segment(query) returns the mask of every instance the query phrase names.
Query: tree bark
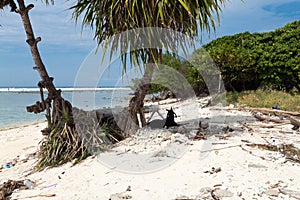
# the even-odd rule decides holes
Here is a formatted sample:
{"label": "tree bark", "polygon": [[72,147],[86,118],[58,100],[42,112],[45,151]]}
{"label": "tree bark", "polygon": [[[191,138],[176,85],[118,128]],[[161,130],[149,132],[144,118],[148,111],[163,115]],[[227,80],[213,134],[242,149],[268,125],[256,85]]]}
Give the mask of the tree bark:
{"label": "tree bark", "polygon": [[[27,40],[26,41],[30,48],[31,54],[35,65],[33,69],[37,70],[42,80],[38,84],[40,89],[41,97],[42,102],[38,101],[33,105],[27,107],[27,111],[30,112],[38,113],[42,112],[46,110],[46,117],[48,121],[48,127],[53,124],[57,124],[61,119],[64,111],[70,117],[72,117],[72,107],[70,103],[61,97],[61,91],[56,89],[53,83],[54,78],[49,76],[40,55],[37,44],[41,41],[41,37],[35,37],[29,16],[29,11],[35,6],[32,4],[27,5],[29,6],[25,6],[24,0],[17,0],[19,8],[15,10],[21,17],[26,35]],[[46,88],[48,91],[48,97],[44,100],[43,88]],[[53,100],[52,115],[50,111],[52,102]]]}
{"label": "tree bark", "polygon": [[[148,63],[146,66],[144,74],[134,96],[130,101],[129,108],[129,113],[131,117],[131,119],[133,123],[131,126],[132,127],[135,125],[143,127],[147,125],[146,124],[145,114],[143,109],[144,103],[144,99],[151,86],[151,81],[152,77],[156,64],[158,56],[159,55],[157,50],[155,49],[151,49],[149,55]],[[139,113],[141,124],[139,125],[138,116]]]}

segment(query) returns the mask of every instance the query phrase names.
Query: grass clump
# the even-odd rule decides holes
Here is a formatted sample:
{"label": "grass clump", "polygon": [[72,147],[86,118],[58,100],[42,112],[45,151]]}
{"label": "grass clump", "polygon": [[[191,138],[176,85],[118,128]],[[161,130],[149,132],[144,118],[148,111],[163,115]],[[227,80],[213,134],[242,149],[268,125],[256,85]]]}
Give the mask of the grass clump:
{"label": "grass clump", "polygon": [[229,92],[226,94],[227,104],[233,104],[239,106],[243,105],[244,106],[254,107],[261,108],[271,108],[276,105],[282,110],[297,112],[300,112],[300,95],[298,94],[293,95],[289,93],[281,91],[271,90],[265,90],[259,89],[255,91],[244,91],[239,93],[235,92]]}
{"label": "grass clump", "polygon": [[70,161],[74,161],[74,164],[79,162],[84,159],[90,155],[87,149],[83,144],[81,139],[77,133],[74,127],[66,125],[68,123],[62,123],[53,127],[51,133],[45,138],[40,147],[39,155],[39,159],[37,164],[34,170],[39,171],[47,167],[55,167],[61,165]]}

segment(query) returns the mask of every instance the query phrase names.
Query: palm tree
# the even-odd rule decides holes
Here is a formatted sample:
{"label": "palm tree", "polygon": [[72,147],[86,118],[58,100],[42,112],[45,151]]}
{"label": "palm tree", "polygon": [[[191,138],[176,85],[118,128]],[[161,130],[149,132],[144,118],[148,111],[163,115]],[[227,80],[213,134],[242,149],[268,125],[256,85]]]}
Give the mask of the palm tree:
{"label": "palm tree", "polygon": [[[139,28],[152,27],[166,28],[183,33],[190,37],[200,36],[204,29],[209,33],[212,28],[215,32],[216,22],[219,22],[219,14],[221,10],[221,6],[225,4],[225,0],[109,0],[93,0],[89,1],[83,0],[79,0],[71,8],[73,11],[73,16],[77,22],[83,15],[82,24],[90,26],[95,32],[95,37],[99,44],[108,39],[122,32]],[[161,48],[152,48],[150,49],[143,49],[139,50],[131,49],[129,55],[132,61],[140,60],[144,63],[147,63],[143,77],[138,87],[135,96],[130,100],[129,111],[130,115],[134,124],[138,124],[138,120],[137,113],[140,113],[142,126],[145,126],[146,122],[143,112],[143,101],[148,90],[154,69],[162,53]],[[113,42],[125,44],[129,38],[123,38]],[[126,60],[127,56],[122,56],[124,70],[126,70]],[[218,19],[214,20],[214,15]],[[116,48],[111,51],[118,50]],[[129,44],[127,47],[131,48]],[[112,45],[116,47],[117,45]]]}
{"label": "palm tree", "polygon": [[[72,116],[72,105],[66,100],[61,97],[61,90],[58,90],[53,83],[54,78],[49,76],[46,69],[39,52],[37,43],[41,41],[41,37],[35,37],[29,15],[29,11],[34,7],[33,3],[26,6],[24,0],[0,0],[0,8],[9,7],[11,11],[20,15],[26,35],[26,41],[29,46],[33,60],[35,64],[34,68],[39,74],[42,80],[38,82],[38,87],[40,88],[41,100],[36,102],[36,104],[27,107],[28,112],[40,113],[46,111],[46,116],[48,123],[48,127],[42,131],[48,137],[41,147],[40,157],[42,166],[62,164],[75,158],[81,158],[87,155],[87,151],[83,145],[79,136],[76,131]],[[43,89],[45,88],[48,92],[48,96],[44,99]],[[50,151],[54,154],[49,154]],[[47,0],[46,3],[50,3]]]}

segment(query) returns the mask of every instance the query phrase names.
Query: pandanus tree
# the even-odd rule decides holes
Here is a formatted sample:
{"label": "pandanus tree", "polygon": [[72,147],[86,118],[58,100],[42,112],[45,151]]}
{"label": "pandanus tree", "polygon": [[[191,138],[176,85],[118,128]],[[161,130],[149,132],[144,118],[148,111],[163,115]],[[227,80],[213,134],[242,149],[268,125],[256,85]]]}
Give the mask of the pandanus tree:
{"label": "pandanus tree", "polygon": [[[78,0],[72,8],[73,15],[76,20],[82,19],[82,24],[89,26],[95,31],[95,37],[100,45],[104,41],[109,39],[122,32],[134,29],[152,27],[165,28],[182,33],[190,37],[201,36],[204,30],[210,32],[211,29],[215,30],[216,22],[219,22],[219,14],[223,5],[226,0],[109,0],[93,0],[89,1],[85,0]],[[150,87],[150,83],[155,66],[159,61],[163,52],[159,44],[157,48],[131,49],[131,45],[125,46],[129,48],[129,54],[130,60],[134,61],[139,60],[147,64],[144,71],[144,74],[133,98],[131,99],[129,107],[129,113],[134,124],[139,124],[137,115],[139,112],[142,126],[146,125],[145,118],[143,112],[143,101],[147,92]],[[163,45],[167,46],[175,43],[176,37],[170,36]],[[115,47],[126,42],[129,39],[125,37],[114,41],[116,43]],[[126,61],[127,55],[122,55],[123,67],[126,69]],[[117,50],[117,48],[111,50]]]}
{"label": "pandanus tree", "polygon": [[[211,29],[215,30],[216,25],[216,21],[219,22],[219,14],[221,10],[221,6],[225,3],[225,0],[143,0],[77,0],[71,8],[74,18],[78,21],[83,16],[82,24],[91,26],[95,32],[95,37],[100,45],[104,41],[122,32],[139,28],[154,27],[165,28],[185,34],[190,37],[200,36],[203,30],[210,32]],[[88,151],[84,146],[75,127],[72,111],[72,105],[61,96],[61,91],[56,88],[53,82],[53,78],[49,76],[38,49],[38,43],[42,39],[39,37],[35,37],[29,16],[29,12],[34,6],[33,4],[25,5],[24,0],[0,0],[0,8],[9,7],[12,12],[19,14],[22,20],[26,36],[26,41],[29,46],[33,60],[35,64],[34,68],[39,73],[41,80],[38,84],[41,95],[41,101],[36,102],[36,104],[27,107],[27,111],[37,113],[46,111],[46,117],[48,121],[48,127],[43,131],[47,135],[47,139],[43,144],[41,149],[39,166],[43,167],[50,165],[57,165],[71,160],[75,158],[80,159],[87,155]],[[143,101],[149,88],[153,72],[155,67],[162,55],[162,48],[158,47],[157,48],[131,49],[126,40],[114,40],[113,50],[118,50],[117,45],[124,45],[128,47],[130,60],[147,63],[142,80],[138,87],[134,97],[130,100],[129,112],[134,125],[138,124],[138,119],[137,114],[140,113],[141,117],[142,126],[145,126],[145,118],[143,114]],[[123,55],[122,58],[125,70],[127,55]],[[48,91],[47,98],[44,98],[44,88]],[[172,43],[175,38],[170,37],[166,40]],[[45,0],[46,4],[54,1]]]}
{"label": "pandanus tree", "polygon": [[[38,44],[41,40],[41,37],[35,37],[35,36],[28,12],[35,6],[33,4],[25,5],[24,0],[0,0],[0,8],[9,7],[10,11],[20,15],[26,35],[26,41],[29,46],[32,57],[35,65],[33,69],[39,73],[41,79],[38,83],[38,87],[40,88],[41,100],[36,102],[35,104],[27,107],[27,112],[40,113],[46,111],[46,118],[48,122],[48,127],[41,131],[46,135],[46,139],[41,147],[40,156],[40,167],[44,167],[48,165],[54,166],[71,160],[75,158],[79,159],[84,157],[88,154],[86,149],[82,143],[80,138],[76,131],[72,114],[72,107],[71,103],[64,99],[61,95],[61,90],[56,88],[53,82],[54,78],[50,77],[43,62],[38,48]],[[44,89],[46,89],[48,93],[46,99],[44,96]],[[44,2],[48,3],[50,2],[46,1]]]}

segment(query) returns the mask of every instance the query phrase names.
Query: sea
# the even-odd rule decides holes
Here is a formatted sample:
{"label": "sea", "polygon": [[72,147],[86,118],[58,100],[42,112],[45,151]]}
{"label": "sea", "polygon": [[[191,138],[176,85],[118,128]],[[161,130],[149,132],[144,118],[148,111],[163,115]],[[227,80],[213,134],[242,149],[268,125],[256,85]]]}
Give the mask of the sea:
{"label": "sea", "polygon": [[[26,107],[35,104],[36,101],[41,101],[41,97],[38,88],[6,87],[2,87],[0,90],[0,128],[10,127],[18,125],[34,123],[35,122],[41,122],[45,121],[45,113],[33,114],[35,113],[29,113],[26,111]],[[110,87],[96,88],[81,88],[61,87],[63,99],[64,98],[69,101],[74,105],[79,108],[86,110],[91,110],[112,107],[124,106],[128,105],[129,101],[132,96],[133,92],[130,88],[114,88]],[[48,94],[44,94],[45,98]]]}

